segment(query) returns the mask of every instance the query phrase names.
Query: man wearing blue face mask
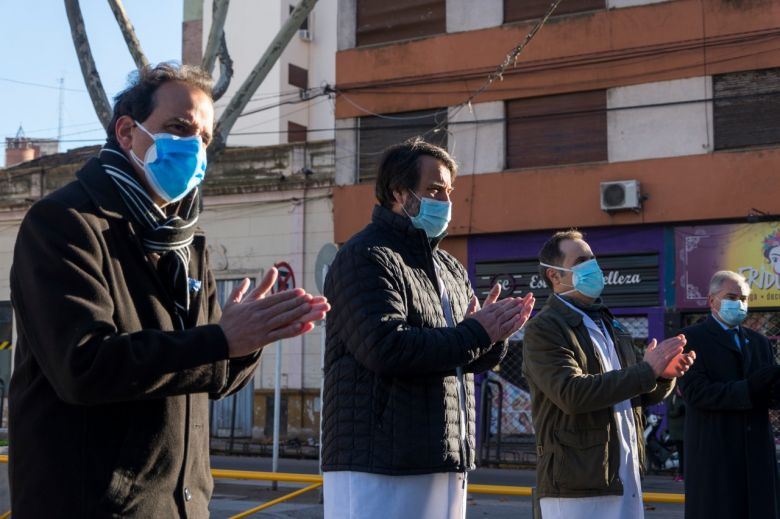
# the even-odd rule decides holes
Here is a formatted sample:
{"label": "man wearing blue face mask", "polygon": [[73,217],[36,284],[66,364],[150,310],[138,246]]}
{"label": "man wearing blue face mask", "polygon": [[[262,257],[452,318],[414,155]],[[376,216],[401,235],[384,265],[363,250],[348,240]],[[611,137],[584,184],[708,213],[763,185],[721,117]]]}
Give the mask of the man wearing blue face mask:
{"label": "man wearing blue face mask", "polygon": [[143,68],[117,97],[105,147],[76,173],[76,180],[36,202],[26,214],[17,238],[11,275],[11,294],[18,332],[14,371],[10,386],[10,482],[14,518],[176,518],[206,518],[213,484],[209,464],[209,398],[220,398],[236,392],[252,377],[264,345],[308,332],[328,310],[327,302],[300,289],[268,295],[277,275],[273,268],[249,294],[247,278],[234,290],[222,311],[218,304],[215,280],[207,261],[205,236],[197,226],[200,210],[200,184],[206,172],[206,148],[212,136],[214,116],[210,77],[198,68],[165,64]]}
{"label": "man wearing blue face mask", "polygon": [[466,472],[475,467],[475,404],[473,375],[495,367],[506,353],[506,339],[526,322],[534,304],[533,295],[496,301],[501,289],[495,285],[481,311],[462,264],[439,247],[450,221],[452,184],[458,168],[445,150],[416,138],[387,149],[379,164],[376,188],[377,204],[370,224],[342,247],[331,267],[325,283],[325,294],[334,306],[328,318],[323,409],[322,459],[325,519],[405,519],[412,517],[431,519],[465,519],[466,509]]}
{"label": "man wearing blue face mask", "polygon": [[696,354],[682,355],[685,339],[682,335],[657,343],[654,338],[641,358],[634,349],[632,337],[622,329],[600,298],[605,283],[604,276],[592,251],[580,232],[573,230],[554,234],[543,246],[539,254],[540,273],[553,292],[544,307],[527,325],[524,338],[523,372],[529,384],[537,446],[537,489],[543,519],[636,519],[644,516],[640,479],[644,460],[642,406],[660,403],[672,390],[675,378],[683,375],[693,363]]}
{"label": "man wearing blue face mask", "polygon": [[698,360],[681,384],[686,406],[685,438],[686,478],[685,518],[720,518],[771,519],[780,517],[780,480],[778,474],[773,431],[770,423],[768,409],[778,407],[780,367],[776,365],[774,349],[767,337],[742,325],[747,316],[750,288],[743,276],[731,271],[718,271],[710,280],[709,295],[710,316],[703,322],[683,330],[688,340],[688,347],[697,350]]}

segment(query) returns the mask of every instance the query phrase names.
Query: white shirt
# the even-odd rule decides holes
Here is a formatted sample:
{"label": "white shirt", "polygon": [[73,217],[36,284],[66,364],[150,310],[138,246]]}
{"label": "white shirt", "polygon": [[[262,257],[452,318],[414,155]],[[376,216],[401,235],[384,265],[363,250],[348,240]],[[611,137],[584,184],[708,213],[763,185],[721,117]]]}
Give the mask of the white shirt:
{"label": "white shirt", "polygon": [[[543,519],[642,519],[644,515],[640,481],[637,442],[637,432],[630,400],[624,400],[613,407],[615,420],[619,434],[620,452],[619,476],[623,484],[624,492],[623,496],[601,496],[581,498],[541,498],[540,503]],[[581,314],[604,372],[622,369],[613,340],[607,332],[577,307],[560,298],[569,307]]]}

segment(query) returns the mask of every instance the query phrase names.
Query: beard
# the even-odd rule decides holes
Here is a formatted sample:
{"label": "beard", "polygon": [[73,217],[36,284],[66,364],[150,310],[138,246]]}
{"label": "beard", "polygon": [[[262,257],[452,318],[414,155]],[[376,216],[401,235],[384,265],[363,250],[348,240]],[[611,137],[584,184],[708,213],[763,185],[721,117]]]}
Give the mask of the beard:
{"label": "beard", "polygon": [[404,211],[411,217],[417,216],[419,214],[420,206],[421,202],[413,195],[409,195],[406,201],[403,206]]}

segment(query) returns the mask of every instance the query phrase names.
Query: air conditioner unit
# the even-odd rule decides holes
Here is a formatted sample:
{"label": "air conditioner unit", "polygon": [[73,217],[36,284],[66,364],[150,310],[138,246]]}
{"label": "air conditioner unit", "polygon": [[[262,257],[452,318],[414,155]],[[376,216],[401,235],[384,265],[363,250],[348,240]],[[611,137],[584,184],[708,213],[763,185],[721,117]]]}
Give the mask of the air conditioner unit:
{"label": "air conditioner unit", "polygon": [[643,198],[640,193],[640,182],[637,180],[625,180],[623,181],[616,181],[602,182],[600,185],[601,201],[601,209],[605,211],[632,210],[640,210]]}
{"label": "air conditioner unit", "polygon": [[298,32],[299,38],[305,41],[312,41],[313,37],[312,32],[306,29],[300,29]]}

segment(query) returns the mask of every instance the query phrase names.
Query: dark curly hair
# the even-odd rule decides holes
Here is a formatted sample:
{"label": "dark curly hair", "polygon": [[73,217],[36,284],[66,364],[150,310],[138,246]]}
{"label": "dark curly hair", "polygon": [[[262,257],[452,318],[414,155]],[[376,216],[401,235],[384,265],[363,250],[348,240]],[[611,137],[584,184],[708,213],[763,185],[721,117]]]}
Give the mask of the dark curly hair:
{"label": "dark curly hair", "polygon": [[114,97],[114,105],[112,118],[107,131],[107,141],[116,143],[115,125],[118,119],[123,116],[127,115],[138,121],[145,121],[156,107],[155,102],[155,94],[158,88],[163,84],[170,81],[178,81],[198,88],[212,98],[213,81],[210,75],[200,67],[169,62],[164,62],[154,66],[148,65],[129,74],[127,88]]}
{"label": "dark curly hair", "polygon": [[427,155],[439,160],[449,169],[451,176],[451,181],[454,182],[457,172],[457,164],[445,149],[427,142],[420,137],[414,137],[403,142],[389,147],[383,153],[378,165],[378,172],[375,187],[375,195],[380,204],[387,208],[392,208],[394,200],[393,193],[408,190],[415,191],[420,181],[420,157]]}

